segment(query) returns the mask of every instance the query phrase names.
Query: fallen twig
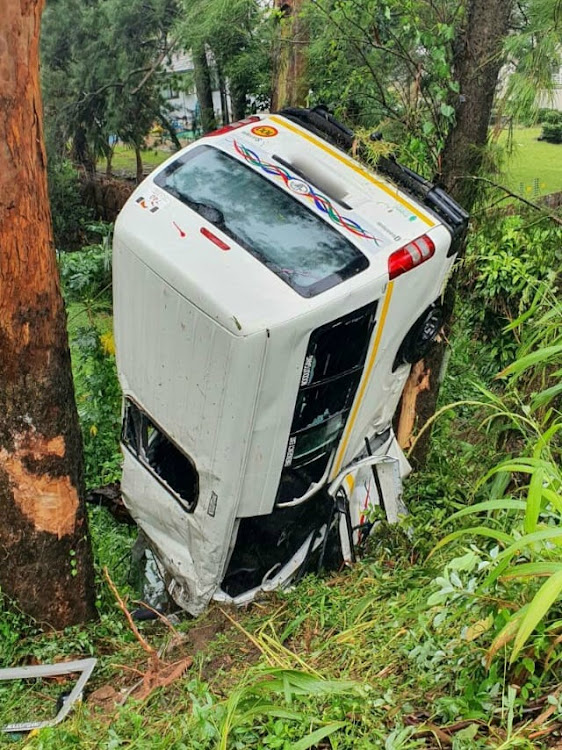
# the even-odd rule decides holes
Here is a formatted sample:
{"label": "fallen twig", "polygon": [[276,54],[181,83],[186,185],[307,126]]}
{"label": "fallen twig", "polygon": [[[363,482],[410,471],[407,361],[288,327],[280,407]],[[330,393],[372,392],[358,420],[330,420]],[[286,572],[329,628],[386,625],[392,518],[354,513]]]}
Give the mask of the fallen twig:
{"label": "fallen twig", "polygon": [[[148,668],[144,673],[131,667],[124,667],[141,675],[141,679],[135,685],[130,688],[123,701],[130,696],[138,700],[142,700],[148,697],[155,688],[167,686],[182,676],[185,671],[192,665],[193,659],[190,655],[170,664],[162,660],[161,656],[145,639],[134,622],[133,618],[110,576],[106,566],[103,571],[109,586],[133,633],[143,649],[148,655]],[[180,635],[163,615],[162,618],[171,629],[177,639]]]}
{"label": "fallen twig", "polygon": [[116,599],[118,605],[124,614],[133,633],[139,642],[141,646],[149,655],[158,657],[156,651],[152,646],[151,647],[141,634],[136,625],[129,611],[109,574],[107,567],[104,566],[103,571],[104,575],[113,594]]}

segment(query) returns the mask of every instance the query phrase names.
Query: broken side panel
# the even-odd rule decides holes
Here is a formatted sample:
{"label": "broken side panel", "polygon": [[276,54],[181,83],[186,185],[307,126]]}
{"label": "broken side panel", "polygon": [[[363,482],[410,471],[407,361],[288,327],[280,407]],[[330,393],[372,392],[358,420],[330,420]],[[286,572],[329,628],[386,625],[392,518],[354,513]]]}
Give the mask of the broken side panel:
{"label": "broken side panel", "polygon": [[287,508],[277,508],[269,515],[240,519],[236,541],[221,588],[230,598],[235,598],[247,591],[267,585],[298,552],[311,534],[316,534],[328,521],[331,510],[331,503],[325,493],[319,492],[312,499],[300,505]]}
{"label": "broken side panel", "polygon": [[383,517],[393,524],[408,513],[402,499],[402,478],[409,472],[409,466],[390,427],[382,435],[373,437],[374,456],[367,449],[329,485],[320,488],[307,500],[284,508],[277,506],[270,515],[240,519],[236,533],[236,540],[221,587],[214,595],[215,600],[244,605],[259,593],[286,587],[306,573],[326,569],[336,569],[346,562],[355,562],[357,550],[362,550],[370,534]]}

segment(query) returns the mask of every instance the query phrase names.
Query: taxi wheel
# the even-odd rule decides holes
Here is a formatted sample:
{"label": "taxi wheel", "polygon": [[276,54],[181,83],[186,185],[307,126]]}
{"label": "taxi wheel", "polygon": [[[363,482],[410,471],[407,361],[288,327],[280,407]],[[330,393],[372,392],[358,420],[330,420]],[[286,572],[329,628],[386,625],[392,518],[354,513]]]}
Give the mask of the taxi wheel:
{"label": "taxi wheel", "polygon": [[418,318],[405,337],[398,351],[394,364],[393,370],[403,364],[411,364],[416,362],[424,357],[435,340],[444,323],[444,313],[443,308],[439,303],[434,303]]}

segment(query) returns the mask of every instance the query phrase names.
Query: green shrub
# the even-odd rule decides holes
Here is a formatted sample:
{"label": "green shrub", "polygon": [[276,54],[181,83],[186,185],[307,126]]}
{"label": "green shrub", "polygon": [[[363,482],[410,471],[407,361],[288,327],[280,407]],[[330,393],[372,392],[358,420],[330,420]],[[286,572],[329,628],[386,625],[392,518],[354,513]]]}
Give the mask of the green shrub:
{"label": "green shrub", "polygon": [[543,116],[543,126],[540,139],[549,142],[558,144],[562,142],[562,112],[554,110],[551,110]]}
{"label": "green shrub", "polygon": [[94,320],[92,324],[75,329],[71,338],[71,347],[77,406],[83,437],[86,487],[90,488],[117,481],[120,477],[121,456],[119,446],[121,419],[121,392],[117,377],[113,338],[109,319],[101,317]]}
{"label": "green shrub", "polygon": [[49,160],[47,172],[55,245],[59,251],[73,250],[84,244],[87,236],[86,225],[94,218],[91,210],[83,204],[80,189],[79,174],[70,161],[66,160]]}
{"label": "green shrub", "polygon": [[[451,522],[468,516],[474,519],[469,527],[456,530],[443,539],[435,549],[461,538],[493,540],[493,547],[487,551],[483,543],[478,545],[483,582],[479,586],[478,593],[489,594],[496,601],[511,602],[511,608],[488,652],[487,663],[512,640],[511,663],[521,655],[530,657],[545,655],[548,663],[559,641],[543,624],[560,616],[562,591],[562,444],[560,438],[562,423],[559,406],[562,389],[560,378],[562,363],[562,306],[547,287],[527,312],[511,325],[521,327],[522,338],[517,359],[499,375],[506,380],[506,391],[502,397],[482,388],[487,415],[483,424],[495,423],[503,432],[512,450],[477,482],[474,494],[475,503],[451,516]],[[533,651],[522,651],[535,632],[539,632]],[[443,603],[442,594],[437,592],[429,603]]]}
{"label": "green shrub", "polygon": [[77,406],[83,436],[86,484],[89,488],[118,480],[120,472],[119,440],[121,417],[121,394],[116,371],[111,312],[111,224],[88,225],[88,229],[101,236],[101,242],[71,253],[64,253],[59,256],[59,269],[68,310],[68,324]]}
{"label": "green shrub", "polygon": [[547,108],[540,108],[538,111],[536,118],[536,122],[540,124],[541,124],[547,120],[552,110]]}
{"label": "green shrub", "polygon": [[551,222],[536,221],[536,213],[531,215],[514,215],[497,212],[487,216],[485,220],[474,224],[468,240],[466,256],[459,274],[459,282],[466,304],[467,321],[476,331],[495,359],[496,367],[503,367],[513,359],[518,342],[512,331],[504,328],[531,305],[538,288],[545,283],[552,288],[556,283],[562,257],[562,230]]}
{"label": "green shrub", "polygon": [[67,301],[80,301],[86,304],[104,295],[106,302],[110,300],[111,274],[111,233],[112,225],[101,223],[87,225],[88,230],[101,236],[101,241],[94,245],[90,245],[71,253],[64,253],[59,255],[59,270],[64,291]]}

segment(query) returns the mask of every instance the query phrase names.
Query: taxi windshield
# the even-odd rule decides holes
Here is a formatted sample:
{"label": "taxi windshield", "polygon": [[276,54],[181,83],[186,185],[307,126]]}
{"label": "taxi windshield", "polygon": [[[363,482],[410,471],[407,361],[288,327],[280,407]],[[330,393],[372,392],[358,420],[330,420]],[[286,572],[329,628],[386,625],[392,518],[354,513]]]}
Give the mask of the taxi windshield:
{"label": "taxi windshield", "polygon": [[234,240],[303,297],[312,297],[367,269],[369,262],[365,255],[334,228],[288,193],[248,166],[214,147],[201,145],[187,152],[159,173],[155,179],[156,184],[181,201]]}

